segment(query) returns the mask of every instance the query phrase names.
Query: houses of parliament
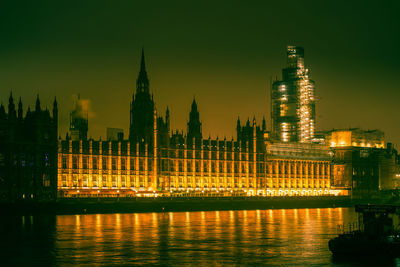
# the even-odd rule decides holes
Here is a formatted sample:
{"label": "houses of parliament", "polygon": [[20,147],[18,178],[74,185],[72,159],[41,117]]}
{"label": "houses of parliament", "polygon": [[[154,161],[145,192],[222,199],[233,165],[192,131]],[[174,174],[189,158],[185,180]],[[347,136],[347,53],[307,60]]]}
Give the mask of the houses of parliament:
{"label": "houses of parliament", "polygon": [[[20,100],[17,117],[11,96],[8,113],[0,106],[0,135],[5,136],[0,141],[4,143],[0,148],[0,199],[10,199],[70,197],[143,197],[176,196],[331,196],[355,194],[371,196],[381,190],[391,190],[399,187],[400,168],[397,152],[390,143],[385,145],[383,132],[376,130],[365,130],[353,128],[317,132],[315,128],[316,119],[314,83],[304,63],[304,48],[295,46],[287,46],[287,65],[282,71],[282,79],[273,81],[270,90],[270,101],[271,109],[270,130],[267,130],[265,118],[260,124],[256,120],[236,121],[236,139],[204,138],[200,113],[195,98],[191,104],[186,131],[172,131],[170,125],[170,114],[168,108],[163,116],[158,113],[150,91],[150,82],[147,74],[144,52],[142,51],[140,68],[130,106],[129,136],[125,139],[121,129],[107,129],[108,135],[106,140],[88,138],[88,118],[78,101],[70,116],[70,130],[65,139],[57,138],[58,116],[57,102],[54,102],[53,116],[46,110],[41,110],[38,97],[35,112],[28,111],[24,119]],[[34,135],[27,135],[28,129],[33,129]]]}
{"label": "houses of parliament", "polygon": [[[150,91],[150,84],[146,69],[145,58],[142,50],[140,69],[136,82],[136,91],[133,95],[130,105],[130,117],[129,138],[125,141],[121,135],[110,137],[106,140],[87,140],[87,120],[71,116],[71,135],[64,140],[59,140],[58,153],[58,190],[61,195],[87,194],[114,195],[146,195],[151,196],[160,194],[211,195],[319,195],[337,194],[341,191],[331,189],[331,159],[329,147],[311,142],[312,133],[309,125],[306,130],[295,125],[291,125],[275,115],[274,125],[277,129],[272,133],[267,132],[265,119],[259,126],[256,120],[241,122],[238,118],[236,128],[237,135],[235,140],[203,138],[202,124],[196,100],[192,101],[186,132],[173,132],[170,128],[170,117],[168,107],[163,117],[158,114]],[[295,72],[305,71],[302,65],[302,54],[293,47],[288,56],[291,62],[288,67],[291,76],[296,76]],[[288,90],[295,94],[297,84],[287,84]],[[281,135],[285,137],[297,142],[286,143],[279,140]],[[293,118],[297,111],[288,110]],[[281,129],[290,129],[289,135]],[[278,86],[284,86],[283,80]],[[279,95],[274,100],[276,105]],[[293,80],[299,77],[289,77]],[[289,104],[291,109],[295,104]]]}

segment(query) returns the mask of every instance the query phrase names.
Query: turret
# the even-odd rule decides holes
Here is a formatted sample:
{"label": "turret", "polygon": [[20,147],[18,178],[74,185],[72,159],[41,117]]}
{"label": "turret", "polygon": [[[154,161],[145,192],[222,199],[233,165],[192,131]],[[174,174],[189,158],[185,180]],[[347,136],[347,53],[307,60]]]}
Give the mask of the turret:
{"label": "turret", "polygon": [[256,130],[256,120],[254,115],[253,120],[252,126],[253,130],[253,136],[255,136]]}
{"label": "turret", "polygon": [[2,103],[0,106],[0,119],[6,119],[6,115],[4,106]]}
{"label": "turret", "polygon": [[187,125],[188,125],[188,131],[187,136],[188,134],[188,140],[192,140],[193,138],[200,139],[202,138],[202,125],[199,118],[199,113],[197,108],[197,104],[195,100],[194,98],[191,106],[191,110],[189,116],[189,121]]}
{"label": "turret", "polygon": [[35,110],[36,112],[40,112],[41,109],[40,106],[39,94],[38,93],[36,101]]}
{"label": "turret", "polygon": [[22,103],[21,97],[19,98],[18,109],[18,119],[21,120],[22,120],[23,116],[23,112]]}
{"label": "turret", "polygon": [[14,119],[16,118],[16,114],[15,105],[13,101],[12,92],[10,92],[9,102],[8,109],[8,118],[10,119]]}
{"label": "turret", "polygon": [[58,123],[58,107],[56,97],[54,98],[53,107],[53,118],[56,123]]}
{"label": "turret", "polygon": [[166,112],[166,124],[168,132],[169,134],[170,130],[170,114],[168,106],[167,105]]}
{"label": "turret", "polygon": [[237,140],[241,139],[240,138],[241,126],[240,119],[238,116],[237,123],[237,128],[236,126],[237,134]]}
{"label": "turret", "polygon": [[265,131],[266,131],[266,122],[265,117],[263,117],[262,126],[262,130]]}

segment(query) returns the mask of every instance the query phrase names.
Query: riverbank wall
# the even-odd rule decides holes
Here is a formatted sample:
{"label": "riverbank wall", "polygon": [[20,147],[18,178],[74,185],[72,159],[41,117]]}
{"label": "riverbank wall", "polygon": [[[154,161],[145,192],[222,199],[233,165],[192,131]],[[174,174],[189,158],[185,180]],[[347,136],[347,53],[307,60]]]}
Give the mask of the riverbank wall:
{"label": "riverbank wall", "polygon": [[311,208],[322,208],[351,207],[357,204],[390,204],[382,200],[352,199],[348,197],[247,197],[183,197],[161,198],[156,198],[77,198],[60,198],[56,202],[42,203],[4,203],[0,204],[0,208],[4,213],[23,214],[54,214],[58,215],[67,214],[84,214],[107,213],[126,213],[149,212],[172,212],[195,211],[234,210],[280,209]]}

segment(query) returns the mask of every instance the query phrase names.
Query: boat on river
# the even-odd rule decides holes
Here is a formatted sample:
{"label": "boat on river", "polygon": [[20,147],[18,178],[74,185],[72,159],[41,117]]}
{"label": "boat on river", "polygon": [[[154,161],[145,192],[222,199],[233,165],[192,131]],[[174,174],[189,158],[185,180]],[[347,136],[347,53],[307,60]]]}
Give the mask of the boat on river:
{"label": "boat on river", "polygon": [[336,237],[330,240],[328,244],[330,250],[334,256],[368,256],[380,254],[396,257],[400,256],[400,240],[399,221],[400,207],[391,205],[356,205],[355,210],[358,214],[358,224],[349,224],[347,232],[343,226],[339,227],[341,233]]}

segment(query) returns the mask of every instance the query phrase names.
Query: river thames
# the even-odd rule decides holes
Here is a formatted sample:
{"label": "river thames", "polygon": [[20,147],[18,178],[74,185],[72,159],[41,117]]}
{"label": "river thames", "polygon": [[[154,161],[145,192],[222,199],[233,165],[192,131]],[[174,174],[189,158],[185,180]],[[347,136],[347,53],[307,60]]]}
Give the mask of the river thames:
{"label": "river thames", "polygon": [[325,209],[287,209],[265,210],[149,213],[72,215],[3,217],[1,224],[2,231],[1,254],[2,266],[26,265],[59,266],[84,265],[88,266],[105,265],[187,265],[209,266],[230,265],[315,265],[349,266],[354,264],[389,265],[395,266],[400,263],[400,259],[345,259],[333,259],[327,244],[329,239],[337,235],[337,224],[345,224],[357,221],[357,215],[352,208],[327,208]]}

